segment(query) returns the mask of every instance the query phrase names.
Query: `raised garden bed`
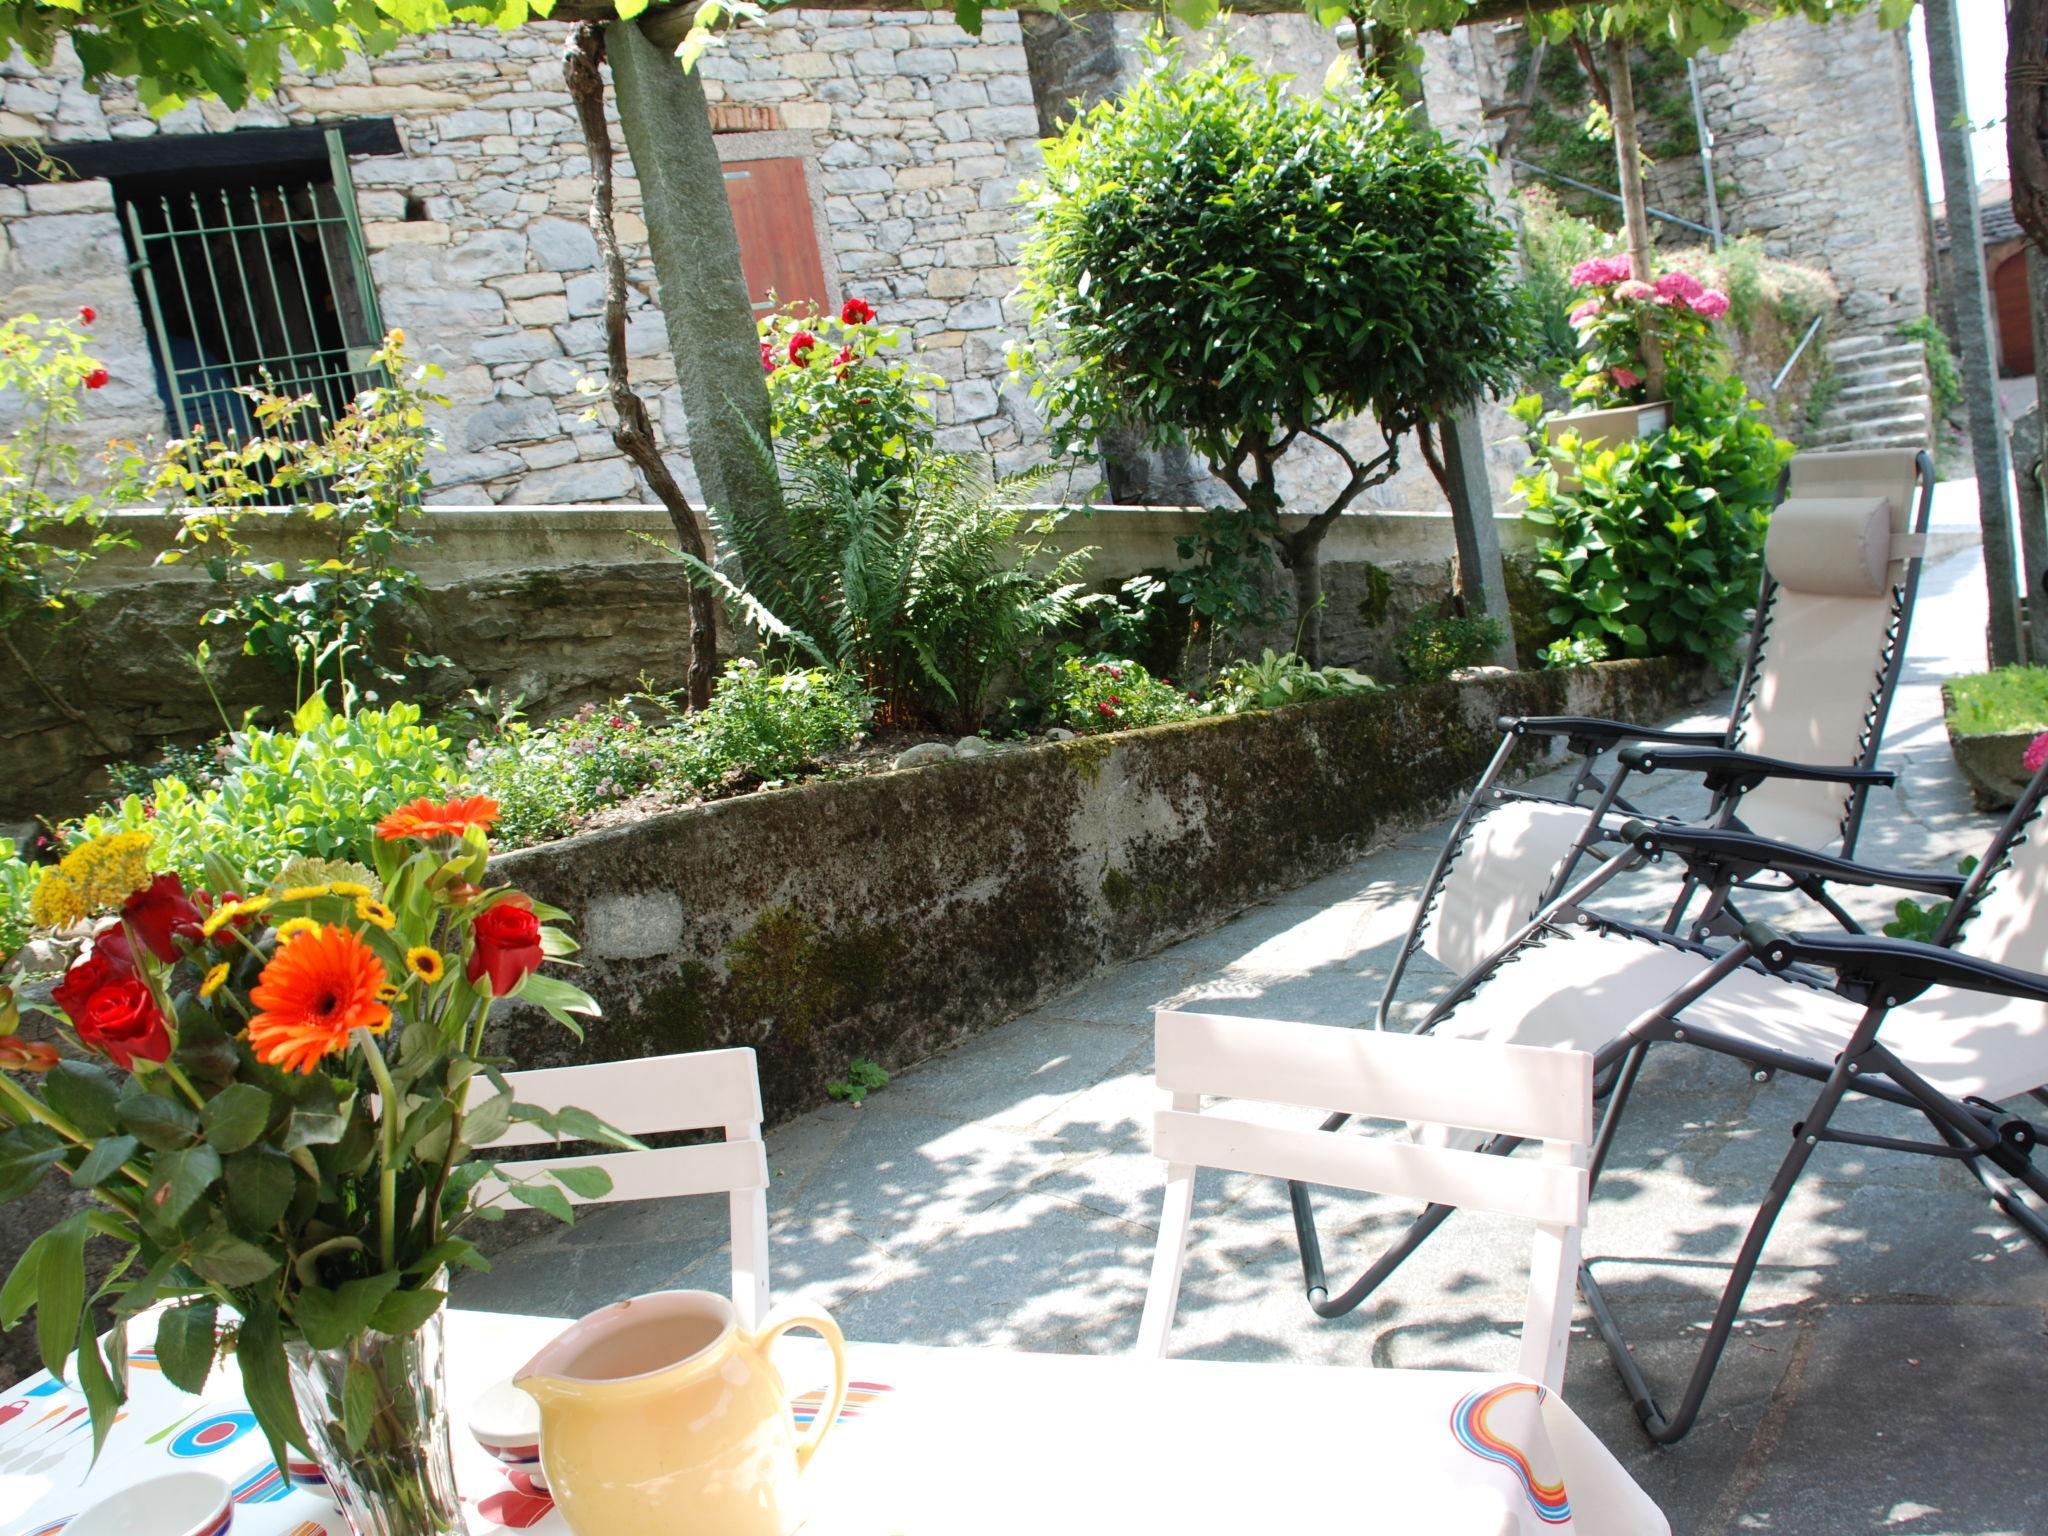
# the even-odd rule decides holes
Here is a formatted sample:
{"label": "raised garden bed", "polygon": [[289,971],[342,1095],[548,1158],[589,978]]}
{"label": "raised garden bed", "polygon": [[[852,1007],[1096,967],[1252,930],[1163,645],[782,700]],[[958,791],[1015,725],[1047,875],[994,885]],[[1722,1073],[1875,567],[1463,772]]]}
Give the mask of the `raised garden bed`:
{"label": "raised garden bed", "polygon": [[[817,1103],[857,1056],[895,1069],[1074,988],[1105,966],[1153,950],[1323,873],[1449,808],[1478,776],[1497,741],[1493,721],[1502,714],[1582,713],[1657,721],[1713,691],[1712,674],[1671,661],[1627,661],[1567,672],[1518,673],[1320,701],[1277,711],[1199,720],[759,793],[669,813],[501,856],[494,873],[581,917],[586,984],[604,1006],[580,1059],[608,1059],[736,1044],[757,1046],[770,1113],[784,1117]],[[570,1048],[510,1008],[501,1027],[521,1061],[565,1064]]]}
{"label": "raised garden bed", "polygon": [[1945,723],[1955,759],[1978,811],[2009,810],[2031,778],[2022,761],[2029,743],[2048,726],[2048,668],[2015,666],[1953,678],[1943,688]]}

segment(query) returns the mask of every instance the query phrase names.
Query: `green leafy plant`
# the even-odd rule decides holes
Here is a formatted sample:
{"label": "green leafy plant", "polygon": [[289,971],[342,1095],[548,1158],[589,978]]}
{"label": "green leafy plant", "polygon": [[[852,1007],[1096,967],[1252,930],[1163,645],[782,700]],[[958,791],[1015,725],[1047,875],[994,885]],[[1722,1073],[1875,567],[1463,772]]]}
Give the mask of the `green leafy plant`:
{"label": "green leafy plant", "polygon": [[1500,644],[1504,633],[1496,619],[1480,616],[1442,616],[1427,613],[1416,615],[1396,642],[1396,653],[1407,676],[1415,682],[1443,681],[1459,669],[1488,663]]}
{"label": "green leafy plant", "polygon": [[1605,641],[1597,636],[1566,636],[1553,641],[1539,652],[1543,669],[1550,670],[1583,668],[1607,659],[1609,652]]}
{"label": "green leafy plant", "polygon": [[[1925,908],[1908,897],[1895,903],[1895,917],[1885,925],[1882,931],[1886,936],[1932,943],[1952,909],[1952,901],[1939,901]],[[1958,872],[1967,876],[1975,870],[1979,861],[1975,855],[1966,855],[1958,862]]]}
{"label": "green leafy plant", "polygon": [[729,520],[710,513],[722,547],[737,555],[745,585],[684,554],[697,579],[716,584],[776,653],[847,672],[877,701],[878,719],[893,726],[932,721],[965,733],[981,725],[1000,679],[1019,668],[1027,650],[1073,618],[1089,549],[1055,555],[1045,541],[1061,519],[1025,510],[1017,501],[1045,482],[1047,471],[993,478],[980,462],[916,447],[886,484],[863,483],[857,470],[816,446],[799,446],[784,453],[787,513],[779,520]]}
{"label": "green leafy plant", "polygon": [[131,795],[148,796],[160,780],[176,777],[194,789],[209,787],[220,774],[229,750],[226,737],[217,738],[192,745],[166,744],[148,758],[128,759],[110,764],[105,769],[114,799],[119,800]]}
{"label": "green leafy plant", "polygon": [[1277,566],[1274,542],[1281,529],[1277,512],[1257,513],[1246,507],[1213,507],[1204,510],[1193,533],[1175,535],[1176,552],[1183,565],[1170,575],[1168,586],[1177,601],[1191,609],[1191,631],[1208,641],[1238,641],[1249,626],[1274,622],[1285,615],[1285,600],[1272,578]]}
{"label": "green leafy plant", "polygon": [[1258,661],[1240,660],[1219,669],[1206,690],[1205,706],[1213,712],[1236,713],[1249,709],[1272,709],[1309,700],[1379,690],[1380,686],[1369,676],[1355,670],[1333,666],[1314,668],[1296,653],[1277,654],[1267,647]]}
{"label": "green leafy plant", "polygon": [[[324,424],[312,415],[312,399],[249,390],[257,432],[243,442],[173,439],[152,459],[130,456],[126,489],[141,499],[165,502],[178,519],[177,545],[158,558],[168,565],[196,552],[229,596],[205,621],[239,632],[242,650],[294,675],[300,699],[327,691],[337,708],[351,709],[358,695],[375,700],[377,683],[398,683],[408,670],[447,664],[402,643],[395,668],[387,663],[378,635],[379,620],[395,618],[421,585],[402,553],[428,541],[410,526],[412,510],[428,485],[426,454],[440,442],[425,413],[448,402],[430,387],[442,372],[432,364],[408,365],[402,331],[393,330],[371,360],[389,382],[361,392],[337,421]],[[250,520],[278,517],[280,493],[304,496],[297,512],[330,534],[330,549],[288,564],[255,556],[244,536]]]}
{"label": "green leafy plant", "polygon": [[1921,344],[1929,381],[1935,418],[1939,423],[1962,405],[1963,393],[1957,364],[1947,336],[1933,316],[1927,315],[1901,326],[1897,333],[1904,340],[1917,341]]}
{"label": "green leafy plant", "polygon": [[173,773],[156,779],[147,793],[132,793],[65,829],[67,842],[124,831],[153,833],[153,866],[198,882],[211,859],[225,859],[252,877],[268,880],[289,861],[304,858],[369,861],[377,808],[401,799],[446,792],[458,783],[451,743],[409,703],[339,714],[317,696],[304,703],[286,729],[243,728],[231,734],[208,782],[192,783]]}
{"label": "green leafy plant", "polygon": [[1081,735],[1130,729],[1197,717],[1202,712],[1199,703],[1168,680],[1158,679],[1134,659],[1100,655],[1091,659],[1070,656],[1062,663],[1053,706],[1060,724]]}
{"label": "green leafy plant", "polygon": [[854,1058],[849,1065],[846,1078],[827,1083],[826,1090],[830,1099],[860,1105],[870,1093],[888,1086],[890,1074],[876,1063],[865,1058]]}
{"label": "green leafy plant", "polygon": [[[17,843],[11,838],[0,837],[0,955],[12,955],[27,941],[33,926],[29,910],[31,898],[40,880],[40,867],[22,858]],[[0,1015],[4,1015],[12,1004],[0,987]]]}
{"label": "green leafy plant", "polygon": [[1538,528],[1536,578],[1553,598],[1545,616],[1579,639],[1597,638],[1624,657],[1692,653],[1726,668],[1746,633],[1746,613],[1754,602],[1763,539],[1790,444],[1777,436],[1732,370],[1712,324],[1728,311],[1728,298],[1681,271],[1666,272],[1651,285],[1631,277],[1629,257],[1594,258],[1573,272],[1573,284],[1585,296],[1570,314],[1581,348],[1561,387],[1576,402],[1599,410],[1641,402],[1646,391],[1643,341],[1655,336],[1666,360],[1670,425],[1652,435],[1611,441],[1581,436],[1566,417],[1553,441],[1540,397],[1524,397],[1512,410],[1529,428],[1533,458],[1514,484],[1528,520]]}
{"label": "green leafy plant", "polygon": [[[1512,236],[1490,211],[1482,162],[1432,133],[1393,90],[1374,86],[1304,94],[1227,46],[1185,69],[1172,47],[1156,41],[1152,68],[1120,94],[1080,113],[1045,150],[1045,176],[1020,192],[1032,224],[1020,261],[1034,339],[1013,355],[1065,448],[1092,447],[1108,429],[1131,428],[1158,445],[1189,442],[1239,500],[1244,528],[1214,542],[1229,551],[1263,540],[1293,572],[1298,611],[1310,613],[1320,592],[1318,545],[1343,509],[1398,470],[1401,441],[1422,423],[1513,380],[1528,331],[1509,277]],[[1342,465],[1339,489],[1298,530],[1282,531],[1278,464],[1288,452],[1314,443]],[[1370,414],[1380,445],[1354,453],[1338,425]],[[1318,662],[1319,628],[1312,618],[1300,649]]]}
{"label": "green leafy plant", "polygon": [[97,497],[79,489],[79,453],[67,431],[82,418],[84,397],[109,382],[108,370],[88,352],[82,329],[97,317],[89,307],[78,310],[79,324],[22,314],[0,323],[0,395],[14,401],[12,430],[0,442],[0,652],[61,716],[107,746],[90,714],[48,682],[20,644],[19,628],[31,618],[57,627],[91,604],[95,595],[78,584],[88,564],[115,548],[133,547],[134,539],[110,526]]}
{"label": "green leafy plant", "polygon": [[729,662],[707,706],[688,717],[686,768],[695,783],[707,787],[734,773],[771,781],[791,778],[817,765],[818,759],[855,743],[866,730],[869,701],[847,675],[828,669],[782,670],[743,659]]}

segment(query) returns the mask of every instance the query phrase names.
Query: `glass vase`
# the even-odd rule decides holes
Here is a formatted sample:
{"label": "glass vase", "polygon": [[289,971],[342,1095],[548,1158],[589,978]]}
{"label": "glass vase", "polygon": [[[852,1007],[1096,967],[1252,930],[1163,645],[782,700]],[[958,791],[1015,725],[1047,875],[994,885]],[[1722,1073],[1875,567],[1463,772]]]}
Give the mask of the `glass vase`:
{"label": "glass vase", "polygon": [[[450,1444],[444,1366],[444,1312],[438,1310],[416,1330],[401,1336],[368,1331],[338,1348],[321,1350],[294,1339],[286,1344],[291,1386],[308,1439],[336,1501],[356,1536],[468,1536],[457,1497]],[[351,1446],[345,1427],[344,1405],[352,1371],[357,1377],[356,1393],[368,1393],[367,1424],[361,1443]]]}

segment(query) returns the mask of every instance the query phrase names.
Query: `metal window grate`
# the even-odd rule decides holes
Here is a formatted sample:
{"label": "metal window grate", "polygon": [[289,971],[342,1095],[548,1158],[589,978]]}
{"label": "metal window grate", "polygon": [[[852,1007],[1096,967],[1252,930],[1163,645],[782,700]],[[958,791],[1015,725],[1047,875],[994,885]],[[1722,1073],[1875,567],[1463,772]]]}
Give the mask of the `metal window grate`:
{"label": "metal window grate", "polygon": [[178,433],[240,440],[256,431],[247,386],[312,397],[320,417],[336,418],[359,390],[376,382],[368,361],[383,334],[340,135],[330,129],[327,164],[207,179],[198,173],[155,183],[119,185],[138,288],[145,306],[160,389]]}

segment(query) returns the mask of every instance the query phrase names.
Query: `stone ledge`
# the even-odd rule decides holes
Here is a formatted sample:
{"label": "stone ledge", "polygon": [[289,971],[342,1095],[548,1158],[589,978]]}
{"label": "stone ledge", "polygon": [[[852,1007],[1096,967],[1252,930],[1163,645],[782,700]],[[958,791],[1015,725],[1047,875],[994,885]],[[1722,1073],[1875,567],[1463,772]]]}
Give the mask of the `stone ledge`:
{"label": "stone ledge", "polygon": [[1661,659],[1431,685],[1026,748],[857,779],[815,783],[678,812],[501,856],[492,872],[585,919],[585,983],[606,1010],[582,1048],[532,1011],[508,1007],[495,1042],[524,1062],[543,1066],[744,1044],[757,1048],[770,1113],[779,1119],[816,1104],[855,1055],[899,1068],[1045,1002],[1109,966],[1206,928],[1248,905],[1305,882],[1446,811],[1477,778],[1496,745],[1499,714],[1582,713],[1661,721],[1718,686],[1709,672]]}

